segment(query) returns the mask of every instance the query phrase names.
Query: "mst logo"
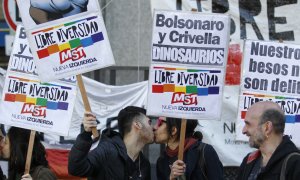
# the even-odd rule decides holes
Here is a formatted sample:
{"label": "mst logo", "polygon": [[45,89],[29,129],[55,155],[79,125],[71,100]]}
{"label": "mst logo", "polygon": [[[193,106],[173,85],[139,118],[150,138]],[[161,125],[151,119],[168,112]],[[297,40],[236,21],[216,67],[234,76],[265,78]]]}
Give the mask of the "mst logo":
{"label": "mst logo", "polygon": [[82,57],[86,57],[86,55],[84,51],[84,48],[82,47],[78,47],[74,49],[66,49],[60,52],[59,51],[60,60],[60,64],[62,64],[69,60],[75,61],[81,59]]}
{"label": "mst logo", "polygon": [[39,117],[46,117],[46,106],[42,106],[36,105],[32,103],[24,103],[23,107],[22,108],[21,114],[32,114],[32,116]]}
{"label": "mst logo", "polygon": [[192,105],[192,104],[196,105],[198,104],[197,99],[197,94],[186,94],[182,92],[176,92],[178,93],[173,93],[172,100],[171,104],[178,103],[183,103],[183,105]]}

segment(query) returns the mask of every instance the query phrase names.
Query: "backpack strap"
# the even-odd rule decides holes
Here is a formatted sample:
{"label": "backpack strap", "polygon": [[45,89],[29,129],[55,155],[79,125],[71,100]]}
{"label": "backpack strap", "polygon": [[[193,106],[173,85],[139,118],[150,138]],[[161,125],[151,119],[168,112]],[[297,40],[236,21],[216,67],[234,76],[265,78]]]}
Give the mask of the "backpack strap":
{"label": "backpack strap", "polygon": [[206,145],[205,143],[200,143],[197,149],[198,149],[199,153],[199,161],[198,161],[200,168],[205,180],[209,180],[208,179],[206,168],[206,165],[204,152]]}
{"label": "backpack strap", "polygon": [[286,169],[288,161],[292,156],[296,155],[300,156],[300,153],[298,152],[292,152],[294,153],[290,153],[284,160],[281,168],[280,176],[280,180],[285,180],[286,173]]}

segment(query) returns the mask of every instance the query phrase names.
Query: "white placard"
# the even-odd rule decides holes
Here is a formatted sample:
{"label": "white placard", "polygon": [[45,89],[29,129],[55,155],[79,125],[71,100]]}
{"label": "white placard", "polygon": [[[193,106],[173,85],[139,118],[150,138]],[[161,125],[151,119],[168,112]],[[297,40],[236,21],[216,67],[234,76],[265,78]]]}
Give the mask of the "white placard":
{"label": "white placard", "polygon": [[18,26],[12,53],[10,59],[2,94],[2,100],[0,106],[1,115],[0,118],[0,122],[7,125],[20,127],[33,130],[49,133],[53,133],[67,136],[70,127],[72,114],[77,91],[76,80],[74,77],[62,79],[55,82],[51,82],[43,83],[38,79],[36,69],[26,36],[24,28],[20,26]]}

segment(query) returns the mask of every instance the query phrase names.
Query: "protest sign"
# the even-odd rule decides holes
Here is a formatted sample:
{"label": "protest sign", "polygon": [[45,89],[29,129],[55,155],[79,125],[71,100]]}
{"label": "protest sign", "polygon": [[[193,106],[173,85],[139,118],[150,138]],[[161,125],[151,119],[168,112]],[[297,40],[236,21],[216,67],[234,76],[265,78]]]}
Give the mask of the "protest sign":
{"label": "protest sign", "polygon": [[243,91],[247,91],[254,92],[283,96],[300,97],[300,83],[299,79],[300,75],[300,64],[299,66],[300,58],[300,46],[296,45],[270,42],[254,41],[249,40],[245,42],[244,55],[244,66],[243,81],[241,85]]}
{"label": "protest sign", "polygon": [[13,126],[35,130],[43,132],[54,133],[61,135],[68,135],[76,94],[76,81],[74,77],[62,79],[54,82],[43,83],[38,79],[36,70],[32,55],[28,43],[25,32],[23,27],[18,26],[12,53],[10,59],[5,81],[3,89],[1,107],[0,106],[1,115],[0,119],[1,123]]}
{"label": "protest sign", "polygon": [[224,81],[224,71],[226,65],[229,37],[229,18],[227,15],[207,14],[192,12],[168,11],[154,11],[152,50],[152,65],[149,72],[149,87],[147,111],[148,115],[155,115],[182,118],[191,119],[220,119],[221,114],[222,96]]}
{"label": "protest sign", "polygon": [[268,94],[263,94],[245,93],[245,92],[241,95],[240,96],[239,101],[238,112],[236,136],[237,140],[242,140],[247,141],[248,137],[242,134],[242,130],[244,125],[244,121],[247,111],[248,108],[253,104],[260,101],[272,101],[276,103],[281,107],[285,114],[286,119],[285,130],[284,134],[289,135],[290,137],[297,146],[299,146],[300,142],[300,134],[297,132],[300,127],[300,102],[299,98],[288,97],[280,96],[276,96]]}
{"label": "protest sign", "polygon": [[199,12],[225,14],[230,15],[230,37],[229,56],[227,64],[226,79],[226,84],[236,85],[240,85],[240,76],[241,60],[240,56],[242,53],[244,39],[279,41],[281,41],[300,44],[300,28],[294,25],[300,24],[300,19],[295,18],[295,12],[300,12],[300,1],[295,1],[259,0],[255,1],[235,0],[207,0],[203,1],[197,0],[178,0],[174,1],[164,0],[151,0],[151,8],[153,13],[155,9],[170,10],[178,10],[187,11],[196,10]]}
{"label": "protest sign", "polygon": [[222,70],[214,68],[206,68],[206,69],[193,66],[194,67],[172,66],[153,64],[150,69],[147,113],[150,115],[156,115],[181,118],[198,119],[202,119],[206,118],[211,119],[218,119],[221,113],[221,109],[219,108],[221,104],[223,81]]}
{"label": "protest sign", "polygon": [[239,106],[237,122],[237,139],[245,140],[248,138],[244,135],[242,135],[242,128],[244,125],[243,119],[244,119],[248,108],[253,104],[260,101],[272,101],[278,103],[285,113],[286,117],[286,127],[285,132],[296,139],[297,142],[300,138],[293,128],[300,126],[300,104],[299,100],[300,94],[300,85],[299,76],[300,68],[299,64],[300,56],[300,46],[296,45],[281,43],[246,40],[244,47],[244,58],[243,75],[241,85],[241,93],[239,101]]}
{"label": "protest sign", "polygon": [[[59,3],[51,1],[35,1],[23,0],[18,2],[19,7],[22,7],[20,11],[28,37],[30,46],[32,50],[39,77],[43,82],[79,74],[101,68],[109,66],[114,64],[114,61],[103,19],[100,13],[100,8],[96,0],[88,1],[83,1],[80,3],[73,3],[73,1],[65,0]],[[65,14],[67,7],[71,7],[75,10]],[[44,13],[48,13],[45,19],[39,18]],[[28,11],[32,12],[28,17]]]}
{"label": "protest sign", "polygon": [[[223,165],[226,166],[239,166],[241,162],[247,153],[253,150],[249,147],[248,142],[240,141],[235,141],[235,135],[237,131],[236,116],[238,108],[238,95],[240,90],[239,86],[228,85],[224,87],[222,118],[221,121],[199,120],[199,129],[203,134],[203,142],[213,145],[217,152]],[[148,81],[141,82],[127,85],[115,86],[104,84],[83,76],[86,87],[88,96],[90,97],[90,103],[95,107],[94,112],[97,118],[100,122],[98,125],[98,129],[105,129],[106,125],[110,122],[110,127],[116,127],[116,120],[112,122],[112,119],[116,119],[119,111],[124,107],[132,105],[140,107],[144,107],[147,100],[148,85]],[[70,149],[81,129],[83,114],[84,109],[82,99],[78,92],[72,117],[72,123],[69,132],[69,136],[59,136],[52,133],[51,134],[45,133],[43,144],[47,147],[47,152],[53,152],[48,155],[48,161],[50,157],[51,166],[57,173],[63,173],[60,171],[62,163],[67,166],[68,153],[63,154],[61,151]],[[2,74],[6,72],[0,68],[0,92],[2,92],[4,82],[4,78]],[[55,158],[58,156],[65,157],[60,159]],[[98,93],[94,93],[96,89]],[[299,148],[300,144],[296,144]]]}
{"label": "protest sign", "polygon": [[152,63],[168,63],[198,65],[209,65],[221,67],[225,67],[226,63],[228,43],[229,41],[229,17],[226,15],[204,14],[198,13],[174,11],[155,11],[154,16],[153,32],[152,51]]}
{"label": "protest sign", "polygon": [[300,30],[296,25],[300,23],[300,19],[295,18],[295,12],[299,12],[300,8],[300,2],[288,0],[289,1],[267,0],[269,1],[261,0],[252,1],[238,0],[207,0],[203,1],[199,0],[178,0],[174,1],[166,0],[151,0],[151,6],[152,10],[157,9],[191,11],[193,8],[200,12],[209,13],[229,14],[231,18],[230,33],[231,42],[238,43],[245,39],[279,41],[280,40],[294,42],[300,44]]}

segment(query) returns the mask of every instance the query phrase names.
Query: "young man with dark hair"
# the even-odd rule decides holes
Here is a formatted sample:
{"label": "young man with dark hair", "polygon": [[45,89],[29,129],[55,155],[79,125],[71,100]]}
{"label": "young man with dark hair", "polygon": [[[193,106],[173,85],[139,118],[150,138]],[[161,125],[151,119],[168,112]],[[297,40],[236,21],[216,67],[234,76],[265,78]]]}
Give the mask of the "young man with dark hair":
{"label": "young man with dark hair", "polygon": [[[256,103],[249,108],[246,114],[245,121],[245,125],[243,128],[243,134],[246,134],[249,138],[249,143],[251,147],[259,149],[256,151],[248,154],[244,159],[240,167],[240,169],[237,180],[270,180],[281,179],[280,176],[283,176],[287,180],[298,180],[300,176],[300,156],[299,151],[295,145],[288,136],[283,135],[285,127],[285,118],[284,113],[277,103],[264,101]],[[283,172],[282,168],[286,168]],[[284,165],[285,160],[286,164]]]}
{"label": "young man with dark hair", "polygon": [[96,148],[89,152],[93,142],[91,135],[92,128],[97,126],[96,123],[96,118],[92,113],[88,112],[85,113],[83,122],[84,128],[84,132],[78,135],[77,139],[70,152],[69,157],[68,169],[70,174],[75,176],[88,177],[89,180],[106,180],[110,179],[119,180],[136,179],[151,180],[150,169],[151,171],[150,162],[146,159],[141,151],[146,144],[152,143],[154,139],[153,128],[151,125],[151,121],[146,115],[146,110],[142,108],[132,106],[128,106],[120,111],[118,115],[118,126],[119,132],[111,131],[107,130],[102,133],[100,142]]}

